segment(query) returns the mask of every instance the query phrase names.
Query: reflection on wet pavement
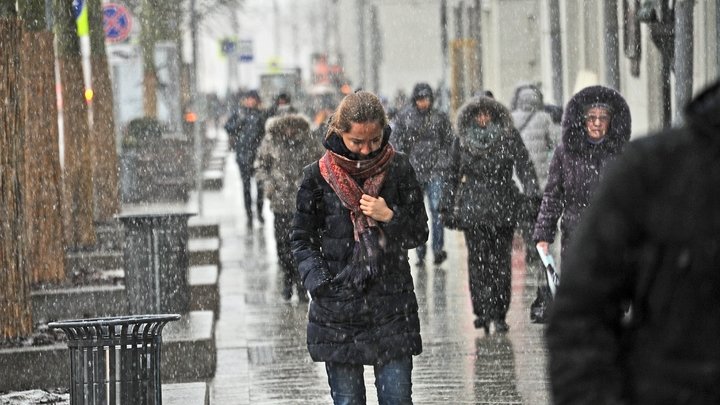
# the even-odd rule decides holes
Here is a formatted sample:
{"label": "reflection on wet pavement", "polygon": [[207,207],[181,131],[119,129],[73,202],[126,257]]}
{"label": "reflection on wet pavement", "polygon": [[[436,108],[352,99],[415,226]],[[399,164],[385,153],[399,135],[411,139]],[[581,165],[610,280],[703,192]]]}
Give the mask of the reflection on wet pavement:
{"label": "reflection on wet pavement", "polygon": [[[234,161],[228,158],[223,191],[203,193],[204,216],[212,217],[220,223],[222,242],[221,254],[222,270],[220,276],[221,310],[215,332],[218,350],[218,364],[215,378],[211,382],[211,404],[332,404],[323,364],[311,362],[305,346],[306,305],[295,298],[287,304],[280,296],[280,282],[271,223],[272,213],[266,210],[267,225],[246,231],[239,176]],[[424,353],[414,358],[413,399],[416,404],[545,404],[550,403],[546,372],[546,352],[543,341],[543,326],[529,323],[529,307],[535,292],[534,277],[526,275],[522,251],[515,251],[513,259],[513,294],[508,321],[511,331],[507,334],[485,336],[483,330],[474,330],[468,287],[465,244],[461,233],[451,231],[446,234],[447,260],[440,267],[412,268],[419,304]],[[365,368],[368,403],[377,403],[372,368]],[[411,264],[415,262],[415,254],[410,251]]]}

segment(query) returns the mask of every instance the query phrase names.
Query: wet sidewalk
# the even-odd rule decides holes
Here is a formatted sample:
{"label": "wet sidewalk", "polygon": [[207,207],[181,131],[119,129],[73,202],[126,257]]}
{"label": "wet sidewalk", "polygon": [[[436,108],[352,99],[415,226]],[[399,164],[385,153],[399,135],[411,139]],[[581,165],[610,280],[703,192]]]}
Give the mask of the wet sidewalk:
{"label": "wet sidewalk", "polygon": [[[323,363],[312,363],[305,347],[306,305],[294,298],[290,303],[282,302],[271,215],[265,203],[265,225],[247,229],[238,170],[233,157],[228,156],[223,190],[203,192],[202,217],[219,222],[221,235],[220,312],[215,331],[217,348],[217,369],[215,377],[209,383],[211,390],[211,404],[332,404]],[[510,330],[509,334],[485,336],[483,331],[474,329],[468,289],[466,251],[462,233],[449,231],[446,235],[448,258],[440,267],[412,268],[419,305],[424,352],[414,358],[413,400],[417,404],[548,404],[549,400],[543,326],[529,323],[528,309],[535,292],[534,277],[526,274],[520,251],[515,253],[513,259],[513,294],[508,320]],[[369,405],[377,403],[372,368],[366,368],[365,374]],[[410,252],[411,263],[415,262],[415,252]]]}

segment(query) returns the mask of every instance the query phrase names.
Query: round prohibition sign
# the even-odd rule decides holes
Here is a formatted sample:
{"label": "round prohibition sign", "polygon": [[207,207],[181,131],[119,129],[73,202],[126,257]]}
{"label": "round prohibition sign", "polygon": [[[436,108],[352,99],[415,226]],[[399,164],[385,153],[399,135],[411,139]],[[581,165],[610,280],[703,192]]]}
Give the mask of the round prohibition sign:
{"label": "round prohibition sign", "polygon": [[132,26],[132,19],[130,14],[126,7],[122,5],[114,3],[108,3],[103,6],[103,27],[105,35],[107,41],[112,42],[121,42],[126,40],[130,34]]}

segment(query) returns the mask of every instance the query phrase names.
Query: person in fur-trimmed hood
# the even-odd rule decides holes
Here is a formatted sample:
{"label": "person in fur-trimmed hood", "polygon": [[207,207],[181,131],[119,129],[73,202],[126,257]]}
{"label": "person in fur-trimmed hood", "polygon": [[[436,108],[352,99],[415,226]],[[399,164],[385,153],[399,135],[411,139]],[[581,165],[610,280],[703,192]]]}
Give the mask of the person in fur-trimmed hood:
{"label": "person in fur-trimmed hood", "polygon": [[[719,80],[699,94],[684,109],[685,124],[631,142],[606,174],[573,237],[547,330],[547,343],[549,351],[549,372],[554,403],[560,405],[591,404],[623,404],[646,405],[669,404],[720,404],[720,353],[717,342],[720,329],[720,139],[720,84]],[[624,313],[629,302],[632,309],[629,316]]]}
{"label": "person in fur-trimmed hood", "polygon": [[467,102],[458,112],[456,136],[449,161],[451,166],[446,177],[440,207],[442,217],[448,227],[463,229],[468,249],[468,265],[472,306],[476,316],[475,327],[484,329],[488,334],[490,325],[494,324],[496,333],[509,330],[505,319],[510,301],[511,261],[512,238],[523,198],[513,179],[514,169],[522,183],[525,197],[539,199],[539,191],[535,171],[527,150],[518,132],[514,127],[510,113],[502,104],[488,97],[479,97]]}
{"label": "person in fur-trimmed hood", "polygon": [[270,206],[274,216],[274,228],[278,259],[283,276],[282,296],[286,301],[292,297],[293,285],[297,286],[298,297],[303,301],[307,301],[307,294],[299,279],[293,261],[289,238],[290,228],[295,208],[295,198],[302,179],[302,168],[322,155],[322,144],[311,135],[309,119],[301,115],[292,114],[269,118],[265,128],[266,134],[259,149],[255,165],[257,178],[265,184],[265,192],[270,202]]}
{"label": "person in fur-trimmed hood", "polygon": [[[556,147],[548,173],[548,179],[534,229],[533,238],[539,251],[549,253],[550,244],[554,242],[558,220],[561,220],[560,228],[562,236],[561,245],[561,266],[568,243],[583,211],[587,207],[606,166],[620,153],[630,137],[631,129],[631,117],[629,108],[623,97],[615,90],[601,86],[591,86],[582,90],[572,97],[566,107],[562,122],[562,143]],[[544,295],[539,288],[537,298],[531,306],[531,321],[538,323],[545,323],[547,310],[552,302],[552,297],[546,287]]]}
{"label": "person in fur-trimmed hood", "polygon": [[534,231],[533,237],[540,249],[547,253],[550,245],[555,239],[557,223],[561,218],[561,257],[565,255],[565,250],[574,230],[590,200],[606,167],[621,151],[630,138],[631,130],[631,115],[625,99],[615,90],[602,86],[590,86],[576,93],[567,104],[562,122],[562,143],[556,147],[549,169],[548,179]]}

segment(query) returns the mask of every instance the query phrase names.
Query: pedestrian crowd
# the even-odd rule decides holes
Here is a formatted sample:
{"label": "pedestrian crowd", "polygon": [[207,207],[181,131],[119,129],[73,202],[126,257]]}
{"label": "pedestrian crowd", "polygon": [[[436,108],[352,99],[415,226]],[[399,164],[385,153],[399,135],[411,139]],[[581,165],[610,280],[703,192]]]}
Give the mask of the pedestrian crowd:
{"label": "pedestrian crowd", "polygon": [[[263,199],[268,197],[273,217],[279,265],[283,274],[282,299],[308,301],[307,345],[312,360],[325,363],[331,395],[336,404],[365,403],[363,365],[373,365],[380,403],[412,403],[412,358],[423,351],[408,250],[415,250],[417,267],[425,266],[431,250],[433,265],[440,266],[446,259],[444,227],[461,231],[466,241],[470,305],[475,316],[474,327],[488,334],[509,332],[507,315],[511,297],[511,259],[514,237],[523,241],[526,267],[539,287],[528,312],[531,322],[547,324],[552,391],[557,404],[720,403],[720,354],[713,341],[720,329],[720,277],[716,274],[720,258],[720,137],[720,84],[716,84],[687,106],[685,126],[630,143],[632,122],[629,106],[618,91],[598,84],[578,91],[563,108],[546,104],[539,86],[532,84],[517,86],[508,109],[486,89],[462,104],[452,119],[436,105],[436,94],[428,83],[417,83],[403,107],[391,106],[372,93],[360,90],[347,95],[323,122],[314,124],[292,106],[288,94],[280,94],[269,110],[261,110],[258,92],[248,91],[225,124],[242,176],[248,228],[263,221]],[[561,283],[547,274],[561,274]],[[254,205],[251,183],[255,180]],[[556,244],[560,254],[553,258]]]}

